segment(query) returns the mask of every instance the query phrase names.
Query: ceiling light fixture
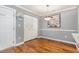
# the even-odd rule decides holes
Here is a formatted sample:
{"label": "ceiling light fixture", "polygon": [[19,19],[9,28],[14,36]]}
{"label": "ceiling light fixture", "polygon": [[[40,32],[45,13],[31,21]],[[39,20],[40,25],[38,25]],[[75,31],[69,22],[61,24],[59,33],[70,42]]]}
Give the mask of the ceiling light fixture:
{"label": "ceiling light fixture", "polygon": [[43,19],[47,20],[47,21],[51,19],[51,17],[47,16]]}
{"label": "ceiling light fixture", "polygon": [[[47,16],[43,19],[47,21],[51,19],[51,17],[49,16]],[[47,11],[47,15],[48,13],[48,9],[49,5],[46,5]]]}

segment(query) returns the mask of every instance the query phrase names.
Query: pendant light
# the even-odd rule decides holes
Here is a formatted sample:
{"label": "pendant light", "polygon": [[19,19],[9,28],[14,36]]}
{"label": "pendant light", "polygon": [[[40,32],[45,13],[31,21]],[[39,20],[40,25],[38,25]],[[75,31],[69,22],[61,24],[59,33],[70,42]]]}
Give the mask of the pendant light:
{"label": "pendant light", "polygon": [[[44,19],[44,20],[48,21],[52,18],[50,16],[46,16]],[[49,5],[46,5],[47,11],[48,14],[48,9]]]}
{"label": "pendant light", "polygon": [[50,16],[46,16],[44,19],[48,21],[52,18]]}

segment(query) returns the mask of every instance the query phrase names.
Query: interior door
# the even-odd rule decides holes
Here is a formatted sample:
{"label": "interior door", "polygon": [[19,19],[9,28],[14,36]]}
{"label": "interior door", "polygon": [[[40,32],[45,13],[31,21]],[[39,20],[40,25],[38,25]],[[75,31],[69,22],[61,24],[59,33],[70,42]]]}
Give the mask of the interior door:
{"label": "interior door", "polygon": [[26,15],[24,15],[24,40],[26,41],[37,37],[37,19],[33,17]]}
{"label": "interior door", "polygon": [[33,18],[33,37],[36,38],[37,38],[38,34],[38,19],[34,17]]}
{"label": "interior door", "polygon": [[16,44],[18,44],[24,41],[24,17],[22,16],[17,16],[16,19]]}
{"label": "interior door", "polygon": [[0,6],[0,50],[2,50],[6,48],[11,47],[13,46],[14,36],[14,30],[13,32],[14,24],[14,17],[13,19],[14,10],[10,8],[2,6]]}

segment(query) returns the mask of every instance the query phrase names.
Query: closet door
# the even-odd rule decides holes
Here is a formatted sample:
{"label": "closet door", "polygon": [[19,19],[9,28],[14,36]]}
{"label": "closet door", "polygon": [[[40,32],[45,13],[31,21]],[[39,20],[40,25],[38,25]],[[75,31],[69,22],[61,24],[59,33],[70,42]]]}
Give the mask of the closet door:
{"label": "closet door", "polygon": [[2,50],[13,46],[14,38],[14,32],[15,32],[13,28],[14,28],[14,15],[13,17],[14,13],[14,10],[10,8],[2,6],[0,6],[0,50]]}
{"label": "closet door", "polygon": [[36,38],[37,38],[38,34],[38,19],[33,17],[33,37]]}
{"label": "closet door", "polygon": [[22,16],[17,16],[16,19],[16,44],[18,44],[24,42],[24,17]]}
{"label": "closet door", "polygon": [[37,19],[33,17],[26,15],[24,15],[24,40],[27,41],[37,37]]}

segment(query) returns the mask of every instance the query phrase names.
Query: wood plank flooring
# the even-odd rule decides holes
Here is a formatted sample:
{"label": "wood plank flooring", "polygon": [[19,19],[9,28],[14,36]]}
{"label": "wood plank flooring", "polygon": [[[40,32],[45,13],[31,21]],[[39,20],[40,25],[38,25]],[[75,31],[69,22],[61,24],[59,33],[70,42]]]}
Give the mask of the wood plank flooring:
{"label": "wood plank flooring", "polygon": [[57,41],[47,39],[43,38],[37,38],[26,42],[23,44],[22,45],[11,48],[9,48],[3,51],[3,52],[10,53],[73,53],[77,51],[76,47],[75,46],[75,45],[70,44]]}

